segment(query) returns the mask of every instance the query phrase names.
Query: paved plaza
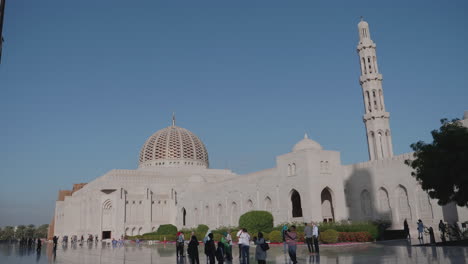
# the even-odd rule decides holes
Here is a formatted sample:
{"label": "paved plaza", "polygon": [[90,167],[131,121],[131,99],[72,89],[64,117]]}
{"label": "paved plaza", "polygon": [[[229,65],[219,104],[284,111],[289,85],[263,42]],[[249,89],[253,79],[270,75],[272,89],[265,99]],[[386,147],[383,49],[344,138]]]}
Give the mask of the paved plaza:
{"label": "paved plaza", "polygon": [[[175,245],[171,244],[165,245],[161,244],[149,246],[143,245],[138,246],[130,245],[119,247],[103,247],[99,244],[70,247],[59,245],[55,255],[50,244],[43,247],[41,254],[37,254],[35,250],[21,249],[16,245],[0,244],[0,263],[17,264],[42,263],[93,264],[115,264],[119,263],[132,264],[143,264],[147,263],[156,264],[167,264],[182,263],[186,264],[190,262],[185,258],[178,262],[176,258]],[[321,255],[309,255],[306,247],[302,245],[298,247],[298,258],[299,264],[306,263],[340,264],[363,263],[369,264],[376,263],[465,263],[468,256],[468,247],[428,247],[412,246],[405,240],[376,243],[370,243],[341,246],[321,246]],[[290,264],[287,255],[283,253],[282,246],[272,245],[268,253],[267,263],[275,263]],[[203,246],[200,246],[200,263],[205,264],[206,259],[203,253]],[[236,248],[234,245],[234,264],[238,264]],[[251,247],[251,258],[254,254],[254,247]],[[257,263],[252,258],[250,263]]]}

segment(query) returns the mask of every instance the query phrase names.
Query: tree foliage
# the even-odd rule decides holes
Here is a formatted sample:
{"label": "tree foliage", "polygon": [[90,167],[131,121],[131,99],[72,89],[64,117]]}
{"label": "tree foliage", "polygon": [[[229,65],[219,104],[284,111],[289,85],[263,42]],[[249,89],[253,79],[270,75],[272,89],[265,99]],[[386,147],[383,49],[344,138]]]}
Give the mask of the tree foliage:
{"label": "tree foliage", "polygon": [[454,201],[458,206],[468,206],[468,129],[461,124],[457,118],[451,121],[442,118],[440,128],[431,132],[433,138],[433,142],[429,144],[421,141],[410,145],[414,152],[414,160],[407,160],[404,162],[415,170],[411,173],[418,181],[421,185],[423,190],[427,191],[430,197],[437,200],[441,206]]}

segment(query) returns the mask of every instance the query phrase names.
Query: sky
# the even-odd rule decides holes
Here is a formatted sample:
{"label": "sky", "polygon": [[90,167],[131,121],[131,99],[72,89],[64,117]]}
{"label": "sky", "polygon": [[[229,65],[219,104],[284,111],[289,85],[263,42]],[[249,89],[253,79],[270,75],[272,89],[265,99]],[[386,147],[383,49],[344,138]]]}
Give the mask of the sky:
{"label": "sky", "polygon": [[151,134],[170,125],[172,112],[176,113],[177,125],[189,129],[201,138],[207,147],[212,168],[230,169],[239,174],[275,167],[275,156],[287,153],[306,133],[328,150],[340,151],[343,165],[369,160],[364,127],[362,91],[358,81],[360,73],[356,46],[358,42],[357,24],[362,16],[370,25],[371,37],[376,42],[379,69],[382,74],[386,108],[389,113],[395,154],[410,152],[410,144],[420,140],[431,141],[430,131],[439,127],[440,118],[461,118],[468,105],[468,15],[468,1],[346,1],[202,0],[149,0],[129,1],[117,0],[47,1],[16,0],[7,1],[3,32],[4,42],[0,74],[0,226],[50,223],[59,189],[70,189],[73,183],[89,182],[112,169],[133,169],[137,167],[140,148]]}

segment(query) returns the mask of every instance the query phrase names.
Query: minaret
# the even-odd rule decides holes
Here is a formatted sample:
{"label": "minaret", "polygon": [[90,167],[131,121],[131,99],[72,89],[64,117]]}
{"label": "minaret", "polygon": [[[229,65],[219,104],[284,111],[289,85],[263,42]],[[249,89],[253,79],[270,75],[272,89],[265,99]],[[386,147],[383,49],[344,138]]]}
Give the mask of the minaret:
{"label": "minaret", "polygon": [[370,160],[382,160],[393,156],[393,151],[389,120],[390,115],[385,108],[383,91],[382,86],[382,76],[379,72],[378,68],[376,52],[376,44],[371,40],[368,22],[361,20],[358,25],[359,33],[359,43],[357,47],[357,51],[359,55],[361,69],[360,84],[362,86],[365,110],[363,118],[366,128],[366,130]]}

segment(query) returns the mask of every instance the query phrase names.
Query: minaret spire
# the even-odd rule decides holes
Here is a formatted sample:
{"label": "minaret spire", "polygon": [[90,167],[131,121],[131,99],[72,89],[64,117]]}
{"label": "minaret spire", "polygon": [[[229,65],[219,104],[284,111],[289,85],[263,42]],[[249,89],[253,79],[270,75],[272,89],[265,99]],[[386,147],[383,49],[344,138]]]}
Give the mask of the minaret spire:
{"label": "minaret spire", "polygon": [[370,160],[377,160],[389,158],[393,156],[393,151],[389,120],[390,115],[385,108],[382,84],[382,76],[379,72],[376,53],[376,44],[372,41],[368,23],[362,19],[358,24],[359,36],[359,43],[357,47],[357,51],[359,55],[361,70],[360,82],[363,92],[365,111],[363,118],[365,124],[368,143],[369,155]]}
{"label": "minaret spire", "polygon": [[176,123],[175,120],[176,122],[175,113],[174,111],[172,114],[172,126],[174,127]]}

